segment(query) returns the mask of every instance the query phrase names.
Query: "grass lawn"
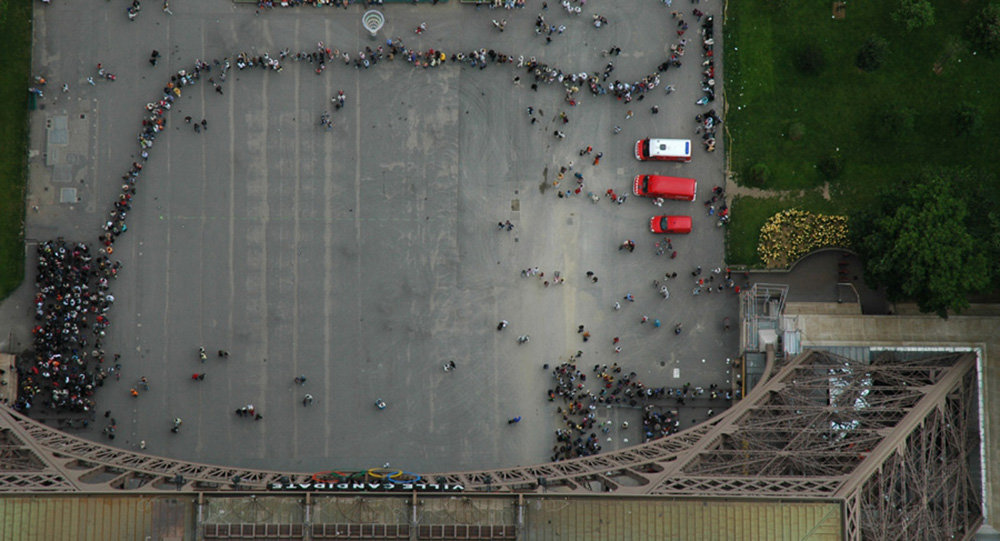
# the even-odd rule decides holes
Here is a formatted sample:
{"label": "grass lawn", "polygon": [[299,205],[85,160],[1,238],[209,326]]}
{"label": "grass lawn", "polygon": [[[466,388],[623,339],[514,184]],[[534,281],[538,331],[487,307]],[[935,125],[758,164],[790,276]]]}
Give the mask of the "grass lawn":
{"label": "grass lawn", "polygon": [[24,193],[27,176],[27,114],[30,80],[32,0],[0,0],[0,36],[4,36],[5,52],[0,67],[0,299],[5,298],[23,280],[24,260],[23,226],[25,210],[24,205]]}
{"label": "grass lawn", "polygon": [[[808,190],[806,199],[789,196],[782,200],[742,198],[734,204],[727,244],[727,261],[731,264],[759,265],[756,248],[759,226],[777,210],[794,207],[812,211],[845,214],[872,200],[880,191],[928,167],[967,166],[984,173],[994,165],[994,150],[1000,142],[1000,102],[992,89],[1000,85],[1000,60],[977,55],[962,36],[970,19],[988,3],[983,0],[961,2],[931,1],[935,8],[936,24],[909,33],[890,19],[897,1],[848,3],[844,19],[833,19],[832,2],[796,0],[738,0],[729,3],[724,29],[728,140],[732,168],[739,184],[753,164],[764,163],[771,172],[770,179],[761,188],[776,190]],[[883,67],[870,73],[860,70],[854,62],[862,42],[874,34],[888,41],[889,55]],[[954,116],[963,101],[981,108],[982,128],[975,136],[958,136]],[[818,162],[836,151],[842,157],[843,171],[831,181],[829,202],[813,191],[827,180],[816,167]],[[826,65],[818,74],[805,75],[794,66],[795,54],[809,46],[821,49]],[[912,129],[900,129],[881,120],[884,111],[902,109],[912,112]],[[795,141],[788,134],[793,123],[802,135]]]}

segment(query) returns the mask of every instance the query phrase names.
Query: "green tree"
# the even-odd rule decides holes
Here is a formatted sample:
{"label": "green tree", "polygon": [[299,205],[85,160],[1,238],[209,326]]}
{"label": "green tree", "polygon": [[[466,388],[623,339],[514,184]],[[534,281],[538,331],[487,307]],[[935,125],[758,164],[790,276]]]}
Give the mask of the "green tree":
{"label": "green tree", "polygon": [[976,134],[982,127],[982,110],[977,104],[966,102],[960,103],[954,114],[954,120],[956,132],[959,136],[968,136]]}
{"label": "green tree", "polygon": [[929,0],[900,0],[899,4],[891,16],[893,21],[904,26],[909,31],[924,27],[933,25],[935,20],[934,9]]}
{"label": "green tree", "polygon": [[870,72],[879,69],[885,62],[888,56],[889,52],[888,42],[883,38],[876,36],[872,36],[867,39],[858,52],[856,59],[856,66],[862,70]]}
{"label": "green tree", "polygon": [[894,197],[883,197],[883,207],[876,212],[856,217],[852,229],[854,243],[865,263],[866,278],[872,286],[885,286],[891,301],[914,300],[922,312],[934,312],[945,318],[949,310],[957,312],[967,307],[969,294],[982,291],[989,285],[989,269],[985,252],[966,227],[967,209],[965,203],[953,193],[950,183],[940,175],[924,177]]}
{"label": "green tree", "polygon": [[991,231],[987,241],[993,255],[1000,253],[1000,215],[996,212],[991,212],[987,214],[987,219],[991,227]]}
{"label": "green tree", "polygon": [[884,140],[895,140],[914,131],[915,124],[915,118],[913,109],[897,104],[891,104],[881,108],[876,112],[872,132],[877,138]]}
{"label": "green tree", "polygon": [[840,176],[844,168],[844,161],[842,156],[839,151],[834,151],[822,157],[817,163],[817,168],[823,177],[829,180],[833,180]]}
{"label": "green tree", "polygon": [[768,183],[771,177],[771,173],[769,168],[765,163],[759,162],[754,164],[748,169],[747,180],[746,184],[751,186],[762,187]]}
{"label": "green tree", "polygon": [[975,46],[980,48],[988,54],[994,54],[1000,51],[1000,7],[996,4],[991,3],[984,8],[980,13],[976,15],[966,28],[966,34],[969,39]]}
{"label": "green tree", "polygon": [[826,62],[825,55],[822,48],[815,43],[810,42],[800,46],[795,50],[793,58],[793,63],[797,70],[806,75],[817,75],[823,71],[826,66]]}

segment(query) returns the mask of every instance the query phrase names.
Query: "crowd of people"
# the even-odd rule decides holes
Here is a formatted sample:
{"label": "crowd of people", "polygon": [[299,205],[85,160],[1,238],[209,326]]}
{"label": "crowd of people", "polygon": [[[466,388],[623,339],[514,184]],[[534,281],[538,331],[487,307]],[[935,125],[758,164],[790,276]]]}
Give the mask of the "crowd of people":
{"label": "crowd of people", "polygon": [[[640,382],[635,372],[626,373],[623,367],[617,364],[593,366],[588,385],[588,375],[578,368],[579,354],[551,370],[555,385],[547,391],[548,402],[562,401],[556,410],[565,426],[556,430],[556,443],[550,458],[552,462],[593,455],[601,451],[599,431],[605,436],[615,429],[611,420],[598,421],[597,417],[598,407],[611,407],[640,408],[642,412],[642,436],[644,442],[664,437],[679,431],[681,427],[677,410],[669,407],[668,401],[673,401],[676,407],[687,405],[688,401],[707,408],[707,416],[712,416],[716,407],[723,410],[735,399],[733,391],[724,391],[715,383],[707,389],[686,383],[681,388],[649,387]],[[626,420],[620,427],[624,430],[629,427]]]}
{"label": "crowd of people", "polygon": [[[599,423],[596,413],[599,406],[619,406],[643,409],[643,442],[669,435],[679,430],[680,424],[675,410],[665,409],[661,401],[674,398],[680,406],[688,396],[701,396],[700,388],[692,391],[687,384],[683,389],[672,389],[664,387],[647,387],[639,381],[635,372],[625,374],[623,368],[616,363],[612,365],[595,365],[592,370],[592,383],[601,389],[596,392],[587,386],[587,375],[574,364],[578,357],[558,365],[552,372],[555,382],[554,387],[548,390],[548,401],[562,400],[562,405],[556,409],[566,427],[556,430],[556,443],[550,460],[557,461],[591,455],[600,452],[598,431],[606,435],[613,429],[610,419]],[[723,398],[728,401],[732,398],[731,394],[719,395],[712,386],[711,400]],[[626,421],[621,428],[629,428]]]}
{"label": "crowd of people", "polygon": [[114,302],[114,297],[110,292],[110,283],[117,275],[122,263],[110,259],[104,252],[94,256],[85,243],[70,243],[60,239],[40,243],[37,248],[37,272],[34,304],[33,351],[30,358],[23,358],[18,365],[18,391],[14,406],[18,411],[28,412],[38,402],[51,409],[72,412],[91,412],[94,407],[94,392],[105,376],[99,365],[104,362],[103,338],[110,322],[106,314]]}
{"label": "crowd of people", "polygon": [[643,430],[643,441],[645,442],[661,438],[669,435],[680,429],[680,422],[677,416],[677,411],[658,407],[651,403],[643,407],[643,416],[642,420]]}
{"label": "crowd of people", "polygon": [[[729,222],[729,208],[727,203],[724,189],[719,186],[714,186],[710,197],[706,199],[704,205],[709,216],[717,216],[719,220],[718,225],[723,225]],[[713,109],[709,114],[715,114]]]}
{"label": "crowd of people", "polygon": [[[692,294],[696,296],[705,293],[710,293],[715,292],[722,293],[728,288],[738,295],[741,289],[736,283],[733,277],[731,269],[727,268],[717,267],[712,268],[709,274],[703,274],[703,270],[701,266],[697,266],[690,272],[694,280]],[[663,281],[657,279],[653,281],[654,288],[665,288],[666,281],[677,280],[677,272],[669,273],[669,272],[664,275]],[[719,280],[715,279],[719,276]]]}

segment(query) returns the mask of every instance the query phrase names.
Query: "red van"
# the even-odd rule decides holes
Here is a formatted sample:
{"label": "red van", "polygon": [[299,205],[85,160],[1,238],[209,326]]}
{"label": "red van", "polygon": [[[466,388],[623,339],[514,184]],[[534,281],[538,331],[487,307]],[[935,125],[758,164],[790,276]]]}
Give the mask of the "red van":
{"label": "red van", "polygon": [[696,179],[663,176],[657,175],[639,175],[634,178],[633,193],[638,196],[689,201],[695,201],[697,185]]}
{"label": "red van", "polygon": [[641,161],[654,160],[684,162],[691,162],[691,141],[686,139],[662,139],[648,138],[637,141],[635,147],[635,157]]}
{"label": "red van", "polygon": [[691,232],[692,226],[692,220],[690,216],[676,216],[663,215],[659,216],[655,216],[650,219],[650,231],[657,234],[686,234]]}

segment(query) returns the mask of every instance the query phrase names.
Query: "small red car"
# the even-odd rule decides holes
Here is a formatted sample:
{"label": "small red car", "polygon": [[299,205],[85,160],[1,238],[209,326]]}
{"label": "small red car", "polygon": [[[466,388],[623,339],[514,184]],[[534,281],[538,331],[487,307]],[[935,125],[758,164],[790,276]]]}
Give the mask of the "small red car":
{"label": "small red car", "polygon": [[686,234],[691,232],[692,226],[692,220],[690,216],[678,216],[663,215],[659,216],[655,216],[650,219],[650,228],[651,232],[659,234]]}

